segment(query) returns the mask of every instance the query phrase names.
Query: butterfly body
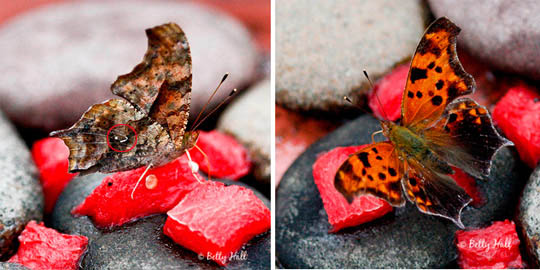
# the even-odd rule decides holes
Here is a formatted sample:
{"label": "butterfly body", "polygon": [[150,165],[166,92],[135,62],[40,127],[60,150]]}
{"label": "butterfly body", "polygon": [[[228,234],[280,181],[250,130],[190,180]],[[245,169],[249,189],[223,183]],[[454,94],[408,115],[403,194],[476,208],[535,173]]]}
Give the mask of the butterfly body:
{"label": "butterfly body", "polygon": [[459,61],[456,51],[457,36],[461,29],[445,17],[438,19],[429,26],[421,40],[414,55],[402,99],[401,120],[399,124],[388,121],[381,121],[382,130],[388,141],[374,143],[352,155],[342,164],[336,173],[334,181],[335,188],[351,203],[355,196],[370,194],[384,199],[394,206],[399,207],[405,205],[405,198],[416,205],[421,212],[449,219],[462,228],[461,212],[472,200],[469,196],[451,177],[454,172],[452,166],[460,168],[469,174],[478,178],[488,178],[490,171],[492,158],[501,147],[513,144],[499,135],[493,125],[487,109],[479,105],[473,99],[460,97],[475,92],[475,83],[473,77],[465,72]]}
{"label": "butterfly body", "polygon": [[439,173],[452,174],[453,172],[452,168],[432,151],[429,146],[428,141],[420,135],[406,127],[394,123],[390,121],[382,121],[381,125],[383,129],[383,133],[390,141],[394,145],[398,158],[405,161],[410,160],[415,160]]}
{"label": "butterfly body", "polygon": [[130,73],[119,76],[111,86],[112,93],[124,99],[111,99],[102,103],[91,106],[73,126],[67,129],[52,132],[51,136],[60,137],[70,149],[69,164],[69,171],[82,173],[123,171],[138,168],[145,165],[160,166],[180,156],[195,145],[199,134],[197,131],[186,132],[191,96],[192,81],[190,48],[183,30],[173,22],[145,30],[148,40],[148,48],[142,62],[136,66]]}

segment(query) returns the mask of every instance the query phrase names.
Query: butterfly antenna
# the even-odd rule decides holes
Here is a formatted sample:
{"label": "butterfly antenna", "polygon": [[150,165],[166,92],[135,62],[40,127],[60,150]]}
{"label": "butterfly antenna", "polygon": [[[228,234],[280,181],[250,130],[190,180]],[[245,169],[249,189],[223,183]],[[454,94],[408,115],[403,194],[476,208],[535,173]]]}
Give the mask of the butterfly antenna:
{"label": "butterfly antenna", "polygon": [[386,113],[378,95],[375,91],[373,82],[371,80],[366,70],[364,68],[363,72],[369,83],[374,95],[375,95],[380,108],[384,115],[385,119],[389,119],[387,114]]}
{"label": "butterfly antenna", "polygon": [[236,88],[231,91],[231,92],[228,96],[213,109],[203,118],[192,128],[192,130],[196,130],[206,119],[216,111],[231,98],[239,91]]}
{"label": "butterfly antenna", "polygon": [[371,112],[369,112],[364,108],[355,103],[347,96],[343,96],[343,99],[348,102],[352,105],[361,110],[365,113],[369,114]]}
{"label": "butterfly antenna", "polygon": [[[227,79],[229,75],[228,71],[227,73],[225,73],[220,82],[207,101],[198,115],[194,121],[192,126],[194,126],[198,123],[197,122],[205,111],[210,102],[226,79]],[[193,128],[190,130],[194,130],[196,128]]]}

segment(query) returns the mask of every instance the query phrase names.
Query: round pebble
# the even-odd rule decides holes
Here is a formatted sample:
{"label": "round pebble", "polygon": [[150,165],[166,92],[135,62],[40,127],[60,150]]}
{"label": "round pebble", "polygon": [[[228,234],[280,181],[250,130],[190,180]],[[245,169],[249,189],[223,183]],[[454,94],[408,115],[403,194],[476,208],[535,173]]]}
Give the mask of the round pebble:
{"label": "round pebble", "polygon": [[436,17],[446,16],[462,28],[459,44],[463,45],[475,56],[501,70],[524,75],[536,80],[540,79],[540,55],[539,51],[540,37],[540,31],[538,27],[540,23],[540,6],[536,0],[475,1],[471,0],[460,1],[442,0],[429,0],[430,7]]}
{"label": "round pebble", "polygon": [[540,164],[534,171],[525,187],[519,206],[518,225],[521,230],[529,258],[535,262],[536,267],[540,266],[540,191]]}
{"label": "round pebble", "polygon": [[271,101],[270,97],[271,93],[269,80],[264,80],[247,90],[247,92],[236,98],[226,109],[220,117],[218,121],[218,129],[232,135],[244,145],[248,148],[249,156],[254,164],[254,175],[257,180],[270,184],[270,170],[271,134],[270,135],[271,125]]}
{"label": "round pebble", "polygon": [[427,8],[422,1],[322,1],[315,3],[309,0],[283,1],[276,5],[275,15],[276,19],[276,103],[292,110],[310,110],[343,113],[354,107],[342,99],[345,94],[356,102],[361,102],[362,98],[370,87],[369,83],[363,74],[365,68],[373,81],[387,73],[397,64],[411,57],[425,29],[426,12]]}
{"label": "round pebble", "polygon": [[42,221],[43,213],[44,202],[42,190],[39,180],[37,170],[31,158],[30,152],[13,127],[7,120],[2,112],[0,112],[0,172],[2,172],[0,183],[0,258],[6,259],[15,252],[14,247],[14,241],[22,231],[30,220]]}
{"label": "round pebble", "polygon": [[[409,202],[403,208],[394,208],[394,212],[373,221],[342,230],[337,233],[329,233],[331,226],[312,175],[312,166],[318,155],[339,146],[361,145],[371,142],[371,134],[381,129],[377,120],[367,114],[346,124],[314,144],[297,159],[284,175],[276,193],[276,253],[281,264],[287,268],[456,268],[455,260],[457,256],[454,235],[459,228],[452,222],[446,219],[421,213],[417,208]],[[493,161],[493,166],[488,180],[477,180],[478,188],[486,202],[478,208],[470,206],[462,211],[462,220],[466,227],[481,227],[489,225],[494,221],[511,218],[529,170],[519,159],[514,147],[505,147],[498,152]]]}
{"label": "round pebble", "polygon": [[[239,88],[253,80],[257,66],[257,51],[247,30],[239,22],[217,11],[194,3],[166,1],[85,1],[87,2],[53,4],[28,12],[5,23],[0,29],[0,51],[4,52],[0,66],[0,106],[14,122],[21,126],[42,129],[46,131],[69,127],[92,105],[113,97],[109,87],[118,76],[130,72],[142,59],[147,47],[145,29],[168,22],[175,22],[185,31],[191,47],[193,68],[192,116],[197,114],[225,73],[230,72],[229,78],[222,87],[226,89]],[[228,95],[228,91],[220,91],[212,101],[215,105]]]}

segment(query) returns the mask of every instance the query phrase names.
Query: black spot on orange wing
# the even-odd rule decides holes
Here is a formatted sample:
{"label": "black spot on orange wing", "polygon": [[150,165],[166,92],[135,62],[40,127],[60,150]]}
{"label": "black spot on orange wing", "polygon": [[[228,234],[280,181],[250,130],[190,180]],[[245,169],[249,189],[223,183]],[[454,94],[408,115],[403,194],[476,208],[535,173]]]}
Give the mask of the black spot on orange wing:
{"label": "black spot on orange wing", "polygon": [[410,72],[410,82],[414,84],[416,80],[426,79],[427,77],[427,70],[414,67],[413,67]]}
{"label": "black spot on orange wing", "polygon": [[440,80],[436,83],[435,87],[436,85],[437,90],[441,90],[444,85],[444,82],[441,80]]}
{"label": "black spot on orange wing", "polygon": [[371,163],[370,165],[368,158],[369,154],[366,152],[361,152],[358,156],[361,162],[363,163],[364,167],[369,168],[371,167]]}
{"label": "black spot on orange wing", "polygon": [[437,95],[438,96],[434,96],[431,100],[431,101],[434,106],[439,106],[441,105],[443,101],[442,97]]}

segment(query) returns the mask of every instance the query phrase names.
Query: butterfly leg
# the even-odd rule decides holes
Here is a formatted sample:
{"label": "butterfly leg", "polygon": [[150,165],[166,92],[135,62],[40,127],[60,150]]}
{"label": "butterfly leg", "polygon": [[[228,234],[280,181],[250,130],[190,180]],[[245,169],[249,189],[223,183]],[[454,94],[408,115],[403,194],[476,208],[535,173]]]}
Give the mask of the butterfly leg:
{"label": "butterfly leg", "polygon": [[210,181],[211,179],[211,165],[209,161],[208,157],[205,152],[196,145],[193,146],[203,155],[208,166],[208,177]]}
{"label": "butterfly leg", "polygon": [[198,172],[199,167],[197,163],[193,162],[189,153],[189,151],[185,151],[187,157],[189,161],[189,165],[191,169],[192,175],[196,178],[199,183],[203,183],[203,181],[198,177],[196,173]]}
{"label": "butterfly leg", "polygon": [[132,191],[131,196],[132,201],[134,198],[134,193],[136,189],[140,183],[141,181],[148,171],[153,165],[154,164],[151,164],[147,166],[145,170],[141,175]]}

